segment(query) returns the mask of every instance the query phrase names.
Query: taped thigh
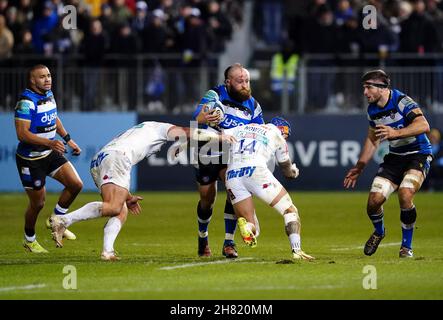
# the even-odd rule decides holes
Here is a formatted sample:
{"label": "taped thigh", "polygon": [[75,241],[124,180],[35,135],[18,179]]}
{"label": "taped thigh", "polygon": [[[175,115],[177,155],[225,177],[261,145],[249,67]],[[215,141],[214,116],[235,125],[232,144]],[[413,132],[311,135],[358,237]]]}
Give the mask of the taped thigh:
{"label": "taped thigh", "polygon": [[413,189],[417,192],[420,188],[422,183],[422,179],[418,175],[411,173],[409,173],[405,175],[399,187],[400,188],[408,188]]}
{"label": "taped thigh", "polygon": [[396,190],[390,181],[384,178],[376,176],[373,181],[370,192],[379,193],[383,195],[385,199],[388,199],[391,194]]}

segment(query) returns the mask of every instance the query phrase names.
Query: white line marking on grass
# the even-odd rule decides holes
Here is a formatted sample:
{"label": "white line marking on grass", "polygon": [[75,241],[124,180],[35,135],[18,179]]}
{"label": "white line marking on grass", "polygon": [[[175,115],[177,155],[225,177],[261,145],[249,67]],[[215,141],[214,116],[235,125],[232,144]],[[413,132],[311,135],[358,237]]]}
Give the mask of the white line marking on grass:
{"label": "white line marking on grass", "polygon": [[[364,248],[363,244],[362,246],[349,247],[339,248],[332,248],[331,251],[346,251],[351,250],[362,249]],[[393,246],[397,246],[401,244],[400,242],[396,242],[394,243],[390,243],[380,244],[379,247],[386,247]]]}
{"label": "white line marking on grass", "polygon": [[251,257],[249,258],[241,258],[233,260],[226,260],[228,259],[215,261],[205,262],[191,263],[173,266],[161,267],[160,270],[170,270],[182,268],[186,268],[200,266],[216,264],[222,264],[231,263],[235,261],[241,261],[254,259]]}
{"label": "white line marking on grass", "polygon": [[14,291],[17,290],[27,290],[41,288],[46,287],[46,284],[38,284],[36,285],[16,286],[12,287],[0,287],[0,292]]}

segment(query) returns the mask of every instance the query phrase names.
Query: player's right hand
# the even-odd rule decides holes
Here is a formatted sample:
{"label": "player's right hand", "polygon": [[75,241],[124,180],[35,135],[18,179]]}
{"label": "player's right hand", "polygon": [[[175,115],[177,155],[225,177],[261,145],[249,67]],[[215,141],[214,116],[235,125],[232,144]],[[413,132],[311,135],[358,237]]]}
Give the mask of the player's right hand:
{"label": "player's right hand", "polygon": [[63,142],[59,140],[51,140],[49,144],[49,148],[52,150],[61,154],[64,154],[66,150]]}
{"label": "player's right hand", "polygon": [[143,200],[143,198],[139,196],[132,195],[131,198],[126,201],[126,204],[129,210],[132,214],[137,215],[141,213],[141,207],[139,203],[137,203],[141,200]]}
{"label": "player's right hand", "polygon": [[351,187],[354,188],[356,184],[358,178],[362,171],[360,168],[354,167],[350,169],[346,175],[344,181],[344,187],[347,189]]}
{"label": "player's right hand", "polygon": [[217,123],[221,120],[219,115],[215,113],[213,113],[209,111],[205,112],[203,112],[203,115],[206,122],[206,124],[210,124]]}

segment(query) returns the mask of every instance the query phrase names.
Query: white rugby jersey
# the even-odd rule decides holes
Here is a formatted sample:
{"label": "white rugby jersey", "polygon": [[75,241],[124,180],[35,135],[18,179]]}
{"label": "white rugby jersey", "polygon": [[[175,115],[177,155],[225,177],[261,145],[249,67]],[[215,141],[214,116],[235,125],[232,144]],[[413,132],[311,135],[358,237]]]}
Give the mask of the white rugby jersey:
{"label": "white rugby jersey", "polygon": [[119,151],[124,152],[133,166],[145,158],[153,154],[158,152],[167,141],[167,134],[170,128],[175,126],[171,124],[158,122],[148,121],[139,124],[120,134],[102,148],[101,151]]}
{"label": "white rugby jersey", "polygon": [[230,150],[230,156],[228,168],[237,168],[245,166],[245,165],[250,166],[267,167],[268,162],[272,160],[274,156],[279,163],[290,160],[287,144],[280,131],[277,127],[272,124],[248,124],[246,125],[224,130],[225,134],[233,135],[236,138],[237,142],[232,144]]}

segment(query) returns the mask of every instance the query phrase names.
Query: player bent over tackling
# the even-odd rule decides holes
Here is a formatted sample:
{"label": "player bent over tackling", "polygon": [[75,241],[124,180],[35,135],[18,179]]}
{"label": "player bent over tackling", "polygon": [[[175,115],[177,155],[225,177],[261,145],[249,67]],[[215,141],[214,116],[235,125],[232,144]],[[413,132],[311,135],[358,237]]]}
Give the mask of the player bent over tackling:
{"label": "player bent over tackling", "polygon": [[251,247],[255,247],[260,230],[252,199],[252,194],[257,196],[276,210],[283,216],[285,224],[285,231],[289,239],[294,259],[313,260],[314,258],[302,251],[300,235],[301,224],[297,209],[293,204],[289,194],[268,168],[267,163],[275,156],[285,176],[294,179],[298,176],[299,171],[295,164],[291,163],[286,142],[291,132],[290,124],[284,119],[280,117],[274,117],[269,124],[250,124],[230,129],[225,129],[224,133],[234,136],[237,141],[231,145],[231,155],[226,174],[226,188],[234,208],[235,213],[238,217],[238,226],[244,242]]}
{"label": "player bent over tackling", "polygon": [[231,136],[221,135],[200,129],[191,130],[190,128],[179,127],[168,123],[152,122],[147,121],[139,124],[119,135],[102,148],[92,159],[90,172],[96,185],[100,190],[103,201],[89,203],[77,210],[63,216],[51,216],[52,235],[57,247],[63,247],[63,233],[67,227],[79,221],[103,217],[110,217],[104,228],[104,242],[101,256],[102,260],[120,260],[114,250],[114,243],[122,226],[127,218],[128,210],[137,215],[142,211],[139,202],[142,197],[131,195],[130,190],[130,175],[132,167],[142,160],[159,151],[167,141],[185,141],[190,138],[201,141],[218,140],[229,142],[235,141]]}

